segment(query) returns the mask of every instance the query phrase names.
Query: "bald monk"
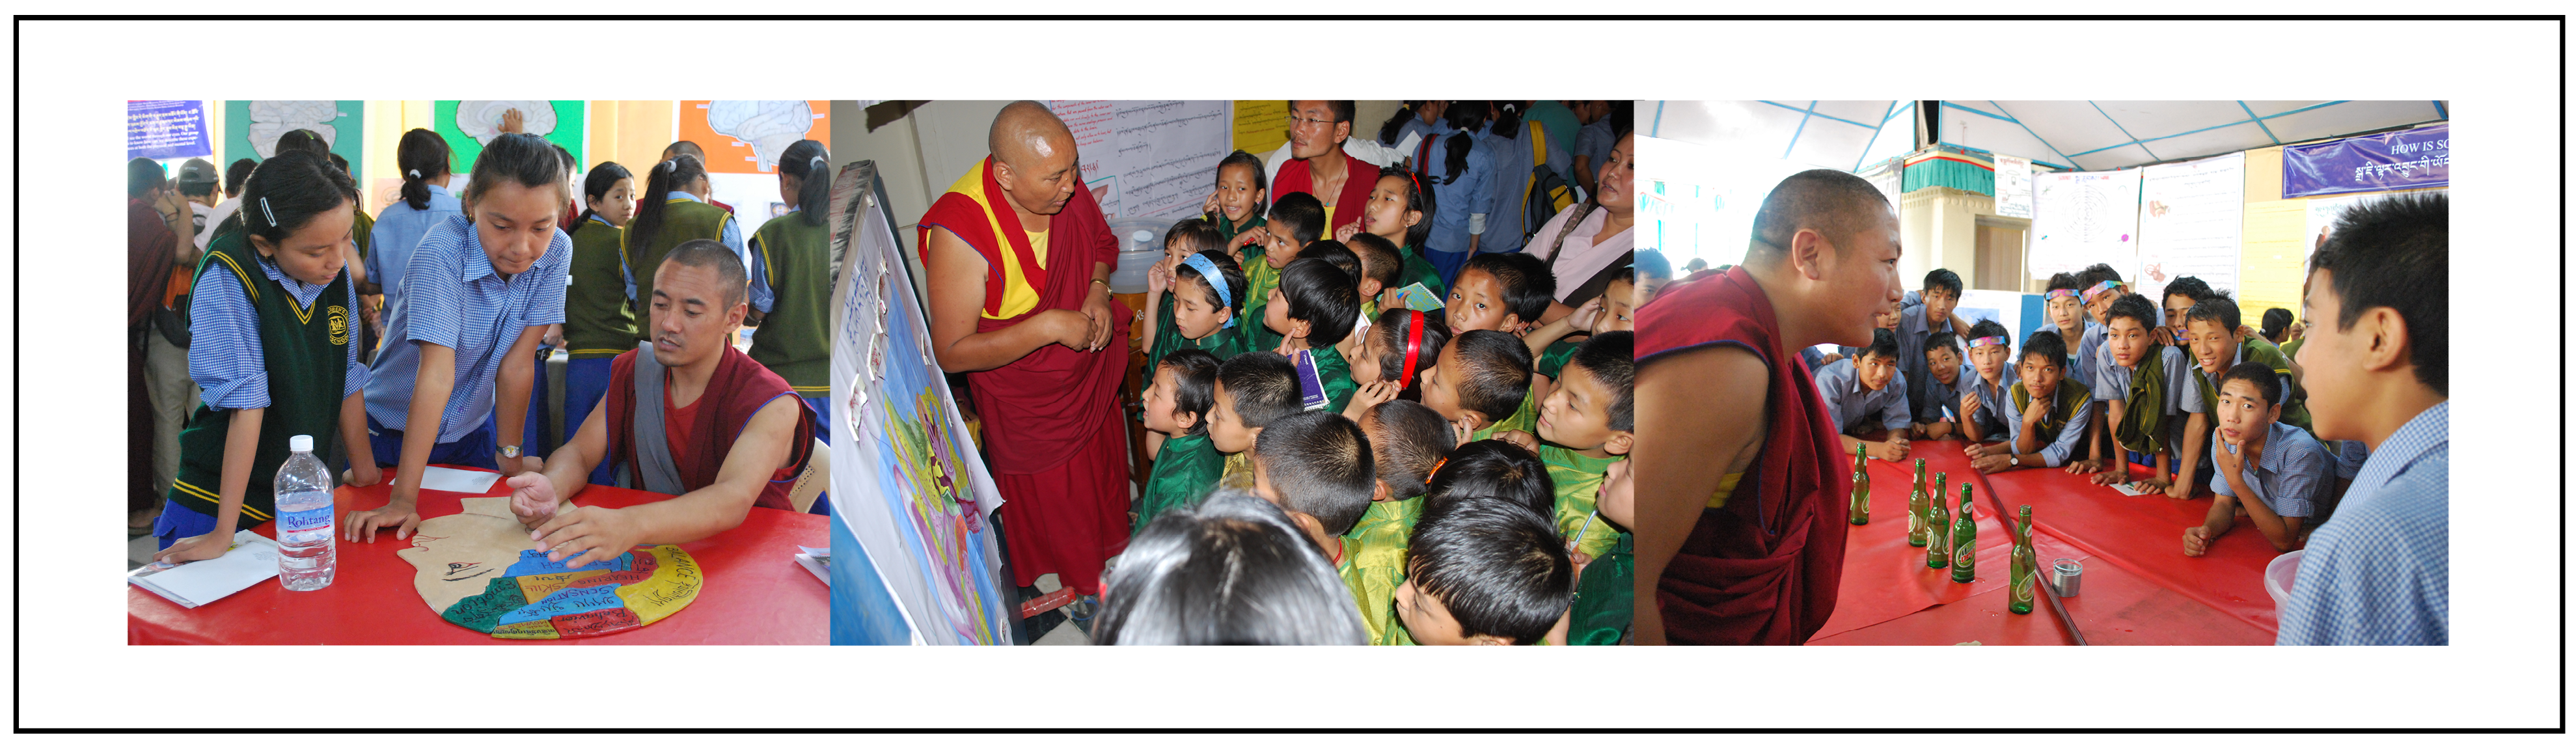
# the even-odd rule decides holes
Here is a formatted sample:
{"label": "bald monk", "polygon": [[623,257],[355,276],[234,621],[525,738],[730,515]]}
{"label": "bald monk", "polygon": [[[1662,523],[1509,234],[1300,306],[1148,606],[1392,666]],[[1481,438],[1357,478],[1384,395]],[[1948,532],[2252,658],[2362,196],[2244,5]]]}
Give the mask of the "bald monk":
{"label": "bald monk", "polygon": [[1870,337],[1872,316],[1900,299],[1898,220],[1885,199],[1869,182],[1848,173],[1822,169],[1795,174],[1775,187],[1756,216],[1745,264],[1669,286],[1638,314],[1637,435],[1655,453],[1636,462],[1638,644],[1803,644],[1822,626],[1835,607],[1845,540],[1849,474],[1813,379],[1796,352],[1824,342],[1860,346]]}
{"label": "bald monk", "polygon": [[1123,551],[1128,537],[1128,460],[1117,390],[1128,354],[1123,315],[1113,313],[1107,279],[1115,264],[1116,240],[1078,170],[1075,142],[1067,126],[1038,102],[1022,101],[1006,105],[991,125],[988,156],[957,180],[919,220],[933,351],[944,371],[966,373],[1003,503],[1000,512],[1017,585],[1028,586],[1048,572],[1084,597],[1098,595],[1102,561]]}
{"label": "bald monk", "polygon": [[[696,239],[674,246],[655,271],[645,326],[653,344],[613,357],[605,396],[540,472],[510,476],[511,510],[541,550],[575,570],[593,561],[612,560],[637,544],[678,544],[710,537],[738,526],[754,507],[793,510],[789,494],[810,458],[819,421],[784,379],[730,345],[732,334],[748,312],[748,273],[732,250],[716,240]],[[669,499],[621,508],[570,505],[568,500],[587,488],[590,473],[602,462],[614,464],[619,485],[673,496]]]}
{"label": "bald monk", "polygon": [[1335,236],[1340,228],[1358,223],[1378,175],[1378,167],[1350,155],[1343,149],[1350,137],[1355,108],[1355,101],[1291,100],[1289,153],[1293,159],[1281,166],[1271,184],[1270,195],[1272,201],[1291,193],[1310,193],[1325,204],[1327,228],[1320,235]]}

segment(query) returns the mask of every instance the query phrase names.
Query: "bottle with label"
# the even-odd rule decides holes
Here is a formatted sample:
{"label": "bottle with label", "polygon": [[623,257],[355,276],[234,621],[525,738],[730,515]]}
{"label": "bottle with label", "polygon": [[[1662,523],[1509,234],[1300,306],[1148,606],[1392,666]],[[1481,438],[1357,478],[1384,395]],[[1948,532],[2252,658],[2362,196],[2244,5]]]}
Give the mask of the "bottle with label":
{"label": "bottle with label", "polygon": [[284,588],[294,591],[318,590],[331,585],[336,569],[334,481],[326,466],[312,452],[314,439],[309,435],[295,435],[290,438],[291,456],[277,471],[274,481],[275,530],[279,545],[279,578]]}
{"label": "bottle with label", "polygon": [[1870,478],[1866,468],[1866,444],[1860,446],[1853,467],[1849,523],[1853,525],[1866,525],[1869,521],[1869,502]]}
{"label": "bottle with label", "polygon": [[2037,569],[2035,551],[2032,541],[2032,506],[2026,504],[2019,507],[2019,521],[2016,527],[2010,574],[2009,609],[2014,614],[2030,614],[2034,607],[2034,581]]}
{"label": "bottle with label", "polygon": [[1930,499],[1927,492],[1926,471],[1926,461],[1919,458],[1914,461],[1915,475],[1909,499],[1909,527],[1907,537],[1909,546],[1921,547],[1927,544],[1927,525]]}
{"label": "bottle with label", "polygon": [[1928,508],[1926,516],[1926,567],[1931,568],[1945,568],[1949,562],[1948,536],[1949,514],[1943,496],[1946,492],[1946,472],[1937,477],[1933,491],[1928,497]]}
{"label": "bottle with label", "polygon": [[1959,504],[1950,533],[1950,543],[1952,579],[1955,583],[1969,583],[1975,580],[1975,558],[1977,530],[1972,505],[1973,484],[1963,484]]}

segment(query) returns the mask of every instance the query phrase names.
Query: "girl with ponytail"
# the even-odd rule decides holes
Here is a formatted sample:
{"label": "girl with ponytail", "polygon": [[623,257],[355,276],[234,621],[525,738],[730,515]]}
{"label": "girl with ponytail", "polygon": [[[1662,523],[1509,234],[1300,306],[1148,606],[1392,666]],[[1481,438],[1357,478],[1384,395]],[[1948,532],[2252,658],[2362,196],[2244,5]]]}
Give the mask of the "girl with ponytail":
{"label": "girl with ponytail", "polygon": [[429,129],[412,129],[402,136],[397,147],[397,167],[402,170],[401,199],[381,209],[370,232],[369,250],[363,268],[368,282],[360,289],[367,294],[381,294],[387,312],[402,301],[401,283],[414,247],[431,227],[463,212],[462,203],[447,190],[452,179],[450,147],[439,134]]}
{"label": "girl with ponytail", "polygon": [[[625,228],[636,213],[636,182],[629,170],[616,162],[602,162],[591,168],[583,182],[581,201],[586,208],[567,230],[571,237],[570,285],[566,290],[562,337],[570,358],[567,368],[562,420],[570,429],[585,421],[609,388],[613,357],[636,347],[636,313],[626,294],[626,266],[618,253]],[[612,484],[613,463],[604,458],[589,480],[594,484]]]}
{"label": "girl with ponytail", "polygon": [[[671,249],[688,240],[703,239],[718,240],[749,262],[740,226],[731,213],[707,203],[712,190],[702,159],[683,152],[663,161],[647,171],[643,193],[634,216],[625,226],[620,249],[627,265],[629,297],[637,310],[650,308],[653,289],[653,275]],[[649,339],[649,320],[639,313],[637,342]]]}
{"label": "girl with ponytail", "polygon": [[[832,286],[831,236],[827,218],[832,207],[830,194],[833,172],[826,149],[814,140],[800,140],[783,151],[778,163],[780,196],[792,212],[763,224],[749,240],[750,306],[745,324],[759,327],[748,355],[780,376],[819,414],[828,411],[830,350],[828,297]],[[818,428],[817,435],[828,441],[828,434]]]}
{"label": "girl with ponytail", "polygon": [[1453,282],[1457,272],[1480,248],[1479,240],[1494,205],[1492,181],[1495,168],[1491,148],[1480,144],[1491,107],[1486,101],[1460,101],[1449,104],[1445,119],[1451,134],[1444,135],[1433,152],[1438,162],[1427,167],[1416,165],[1425,174],[1424,185],[1439,194],[1427,245],[1428,256],[1445,284]]}

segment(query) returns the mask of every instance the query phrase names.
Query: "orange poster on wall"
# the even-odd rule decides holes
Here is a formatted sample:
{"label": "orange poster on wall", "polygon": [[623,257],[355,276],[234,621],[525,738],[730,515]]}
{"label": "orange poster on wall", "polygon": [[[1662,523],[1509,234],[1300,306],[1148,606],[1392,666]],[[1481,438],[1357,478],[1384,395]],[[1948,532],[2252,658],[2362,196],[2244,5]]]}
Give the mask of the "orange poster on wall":
{"label": "orange poster on wall", "polygon": [[777,159],[786,148],[800,140],[813,139],[830,148],[829,100],[778,100],[698,101],[682,100],[679,111],[679,138],[697,143],[707,154],[707,170],[713,173],[776,174]]}

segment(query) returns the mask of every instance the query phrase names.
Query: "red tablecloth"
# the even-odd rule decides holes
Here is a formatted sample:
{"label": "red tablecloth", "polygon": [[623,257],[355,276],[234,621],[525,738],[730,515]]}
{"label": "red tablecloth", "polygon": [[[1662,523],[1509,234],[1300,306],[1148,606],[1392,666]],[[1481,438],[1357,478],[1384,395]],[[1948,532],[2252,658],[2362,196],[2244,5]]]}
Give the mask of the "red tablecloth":
{"label": "red tablecloth", "polygon": [[[689,607],[643,628],[603,636],[555,641],[501,640],[447,622],[429,609],[413,587],[414,568],[394,553],[410,544],[384,530],[374,543],[338,542],[335,581],[320,591],[289,592],[272,579],[196,609],[184,608],[148,591],[129,585],[129,644],[438,644],[827,644],[829,612],[827,586],[792,559],[799,546],[823,546],[829,542],[827,517],[754,507],[741,525],[712,537],[681,545],[703,568],[707,580]],[[658,494],[592,485],[575,498],[576,503],[621,507],[662,499]],[[388,485],[360,488],[340,487],[335,498],[344,521],[348,510],[378,508],[388,499]],[[424,518],[458,513],[465,493],[423,490],[417,508]],[[506,496],[509,490],[497,481],[484,496]],[[273,523],[260,526],[255,532],[274,537]]]}
{"label": "red tablecloth", "polygon": [[[2011,541],[1995,514],[1998,503],[2015,512],[2023,503],[2034,507],[2034,544],[2043,567],[2056,558],[2076,558],[2086,567],[2079,595],[2066,600],[2066,607],[2091,644],[2270,644],[2276,627],[2275,609],[2261,586],[2261,569],[2276,553],[2246,526],[2231,532],[2204,558],[2181,556],[2180,531],[2201,521],[2210,505],[2206,492],[2191,501],[2125,496],[2058,469],[2024,469],[1989,476],[1976,473],[1962,453],[1960,441],[1915,441],[1908,461],[1871,461],[1872,523],[1850,528],[1837,611],[1809,644],[1951,644],[1973,640],[1988,644],[2071,644],[2043,597],[2031,615],[2010,614],[2006,599]],[[1930,473],[1948,472],[1952,508],[1962,484],[1976,486],[1980,567],[1976,583],[1952,583],[1947,569],[1925,568],[1923,549],[1906,545],[1907,496],[1912,482],[1911,458],[1924,458]]]}

